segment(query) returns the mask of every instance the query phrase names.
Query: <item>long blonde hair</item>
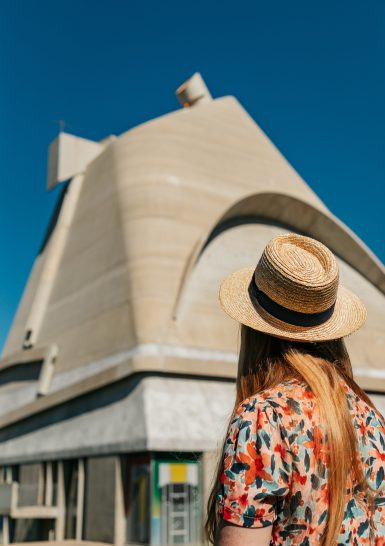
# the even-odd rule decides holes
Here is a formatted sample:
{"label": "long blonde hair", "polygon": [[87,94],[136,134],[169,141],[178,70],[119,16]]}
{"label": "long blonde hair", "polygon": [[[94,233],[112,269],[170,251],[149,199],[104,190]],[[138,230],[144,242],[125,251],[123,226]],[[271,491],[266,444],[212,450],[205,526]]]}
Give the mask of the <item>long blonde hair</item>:
{"label": "long blonde hair", "polygon": [[[366,394],[354,381],[350,359],[343,340],[341,339],[316,343],[301,343],[282,340],[256,331],[242,324],[241,329],[241,342],[236,385],[236,398],[233,413],[244,399],[277,385],[284,380],[295,378],[302,380],[308,385],[314,394],[318,404],[323,425],[324,433],[327,437],[329,466],[332,470],[328,475],[329,507],[327,525],[320,544],[330,546],[336,544],[343,520],[345,508],[347,483],[350,478],[367,494],[372,513],[374,509],[373,500],[373,491],[366,482],[358,451],[356,437],[345,394],[341,382],[341,378],[351,387],[353,391],[371,407],[376,409]],[[206,534],[210,543],[214,544],[219,524],[216,502],[223,462],[220,458],[214,483],[209,498],[207,507]]]}

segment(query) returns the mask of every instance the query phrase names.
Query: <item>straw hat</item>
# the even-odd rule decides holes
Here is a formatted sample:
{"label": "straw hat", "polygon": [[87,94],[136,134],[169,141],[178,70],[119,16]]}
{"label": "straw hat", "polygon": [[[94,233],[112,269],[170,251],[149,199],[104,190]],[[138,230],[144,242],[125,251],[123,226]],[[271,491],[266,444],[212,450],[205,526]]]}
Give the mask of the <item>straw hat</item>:
{"label": "straw hat", "polygon": [[362,301],[349,290],[339,285],[339,271],[336,259],[328,248],[314,239],[296,234],[275,236],[267,245],[256,267],[244,268],[229,275],[222,283],[219,290],[219,298],[222,309],[232,318],[256,330],[281,338],[300,341],[321,341],[341,338],[359,329],[366,319],[366,310]]}

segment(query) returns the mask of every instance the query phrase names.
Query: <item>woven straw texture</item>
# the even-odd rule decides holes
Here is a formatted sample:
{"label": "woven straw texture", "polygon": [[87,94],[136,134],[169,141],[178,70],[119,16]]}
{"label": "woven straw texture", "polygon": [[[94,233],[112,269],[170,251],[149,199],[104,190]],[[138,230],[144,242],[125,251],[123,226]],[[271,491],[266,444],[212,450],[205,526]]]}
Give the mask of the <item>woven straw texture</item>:
{"label": "woven straw texture", "polygon": [[[268,243],[256,268],[252,267],[242,269],[231,274],[222,283],[219,290],[219,300],[222,308],[232,318],[252,328],[280,338],[302,341],[320,341],[340,338],[350,334],[362,326],[366,318],[366,310],[362,301],[349,290],[339,285],[339,275],[337,261],[329,249],[316,240],[296,234],[276,236]],[[250,299],[248,288],[253,275],[257,286],[275,302],[290,310],[309,314],[322,312],[335,304],[332,316],[321,325],[308,327],[292,325],[282,321],[271,315],[260,306],[257,301]]]}

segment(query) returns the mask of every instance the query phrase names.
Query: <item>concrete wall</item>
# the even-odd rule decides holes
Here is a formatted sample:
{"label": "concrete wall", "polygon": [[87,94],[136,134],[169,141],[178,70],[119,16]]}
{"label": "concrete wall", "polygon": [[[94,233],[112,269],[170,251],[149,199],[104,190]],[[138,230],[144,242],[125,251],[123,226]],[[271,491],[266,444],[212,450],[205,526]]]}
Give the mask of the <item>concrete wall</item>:
{"label": "concrete wall", "polygon": [[[4,351],[8,363],[23,341],[30,307],[42,280],[48,252],[54,255],[55,269],[49,268],[49,290],[44,292],[46,300],[39,307],[39,325],[35,332],[37,346],[58,344],[59,353],[52,382],[44,399],[30,401],[37,393],[30,385],[20,386],[13,399],[4,391],[5,415],[1,426],[12,426],[24,417],[22,401],[25,395],[27,415],[50,410],[56,405],[67,403],[75,391],[78,397],[132,372],[130,367],[149,363],[147,370],[188,373],[190,368],[201,377],[202,368],[215,369],[218,376],[235,375],[234,363],[238,344],[238,326],[222,313],[217,302],[217,292],[220,281],[229,271],[255,263],[269,238],[288,229],[297,229],[330,241],[341,262],[342,279],[363,298],[369,309],[368,324],[348,342],[362,386],[385,390],[384,359],[385,320],[384,291],[385,275],[383,266],[349,230],[335,219],[233,97],[226,97],[170,114],[142,125],[109,142],[103,150],[70,185],[52,237],[36,262]],[[79,438],[77,448],[82,448],[83,438]],[[60,232],[60,253],[56,252]],[[39,425],[36,434],[45,434]]]}
{"label": "concrete wall", "polygon": [[[190,280],[202,247],[215,226],[233,214],[264,213],[297,226],[299,217],[306,218],[306,229],[328,233],[329,240],[339,240],[341,256],[348,247],[348,261],[362,254],[358,262],[367,261],[365,268],[381,284],[385,278],[382,268],[361,244],[331,216],[323,204],[292,168],[234,98],[227,97],[161,117],[129,131],[110,143],[87,167],[57,268],[36,343],[43,344],[57,343],[59,347],[56,375],[145,343],[170,344],[219,350],[237,348],[232,335],[231,347],[227,340],[228,325],[215,300],[217,288],[209,294],[206,279],[213,275],[208,269],[200,278],[202,284]],[[246,229],[241,237],[247,236],[251,252],[238,261],[239,250],[225,245],[219,254],[223,275],[235,265],[247,265],[266,238],[256,239],[256,233]],[[19,348],[24,332],[23,318],[38,275],[35,271],[25,293],[20,312],[10,334],[5,350],[6,355]],[[196,306],[190,316],[183,301],[185,289],[191,293],[194,285],[197,301],[207,297],[209,302]],[[279,199],[274,195],[289,196],[297,206],[278,205]],[[323,232],[318,222],[321,217],[330,219]],[[262,207],[262,197],[250,201],[250,196],[271,195]],[[333,221],[338,237],[332,237]],[[175,320],[181,304],[184,312]],[[61,230],[60,216],[55,230]]]}
{"label": "concrete wall", "polygon": [[114,543],[115,515],[115,457],[96,457],[87,459],[86,468],[85,503],[84,522],[84,539],[110,543]]}
{"label": "concrete wall", "polygon": [[44,483],[41,477],[42,465],[40,464],[23,464],[19,466],[19,474],[18,479],[19,483],[18,506],[30,506],[42,504],[43,500],[43,491],[38,487]]}
{"label": "concrete wall", "polygon": [[[39,335],[35,343],[44,344],[54,341],[59,345],[60,355],[57,371],[72,368],[140,343],[168,341],[173,309],[188,260],[197,245],[227,208],[246,195],[259,191],[287,191],[294,196],[305,199],[321,210],[327,210],[236,101],[229,97],[168,115],[131,130],[109,145],[86,169],[81,191]],[[6,355],[19,348],[24,334],[21,315],[9,337],[5,350]],[[30,300],[32,285],[26,289],[24,300]],[[198,343],[206,345],[207,332]],[[60,218],[55,229],[60,229]]]}
{"label": "concrete wall", "polygon": [[100,454],[151,451],[198,451],[215,449],[223,436],[226,424],[230,416],[235,395],[234,383],[200,379],[187,379],[164,377],[146,377],[139,381],[120,381],[102,390],[94,391],[67,404],[63,404],[0,431],[0,461],[3,465],[18,462],[77,458]]}

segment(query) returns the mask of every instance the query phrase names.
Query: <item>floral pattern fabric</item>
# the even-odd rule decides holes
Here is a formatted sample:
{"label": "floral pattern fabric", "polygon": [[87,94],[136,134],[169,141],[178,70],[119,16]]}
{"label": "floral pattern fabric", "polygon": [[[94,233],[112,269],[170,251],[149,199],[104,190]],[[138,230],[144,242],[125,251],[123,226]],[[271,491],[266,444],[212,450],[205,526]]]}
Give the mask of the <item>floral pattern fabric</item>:
{"label": "floral pattern fabric", "polygon": [[[217,498],[219,512],[224,520],[240,526],[254,528],[273,525],[271,545],[290,545],[311,546],[319,545],[328,517],[328,460],[316,401],[312,392],[304,383],[293,379],[245,400],[240,404],[230,425],[224,448],[224,462],[220,488]],[[374,517],[372,521],[376,546],[385,546],[385,492],[378,490],[383,484],[385,469],[385,426],[383,418],[343,383],[357,436],[360,455],[364,466],[367,481],[377,490]],[[370,527],[369,506],[365,495],[352,485],[346,489],[346,511],[337,545],[353,544],[358,546],[370,544]]]}

